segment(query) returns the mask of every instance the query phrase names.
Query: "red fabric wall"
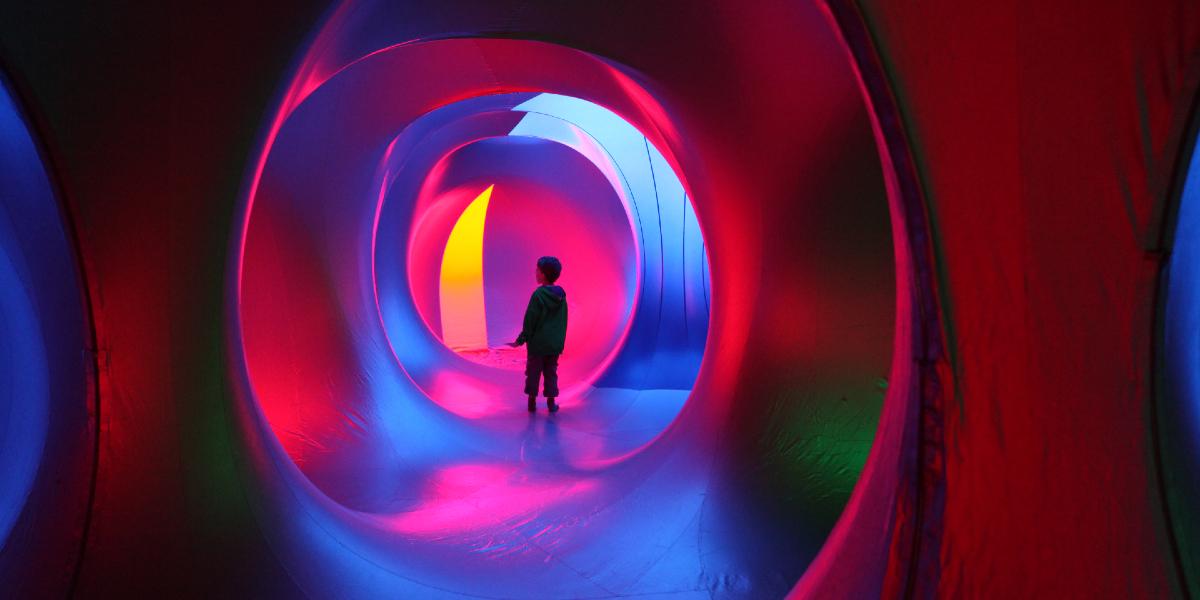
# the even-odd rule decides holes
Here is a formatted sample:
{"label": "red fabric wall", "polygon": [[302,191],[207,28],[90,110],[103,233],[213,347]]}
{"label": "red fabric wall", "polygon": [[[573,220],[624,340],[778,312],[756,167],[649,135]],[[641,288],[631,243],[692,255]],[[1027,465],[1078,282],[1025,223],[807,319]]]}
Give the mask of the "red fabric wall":
{"label": "red fabric wall", "polygon": [[918,4],[866,2],[863,9],[901,113],[930,217],[949,380],[942,388],[944,439],[927,440],[926,471],[944,469],[945,511],[927,518],[918,553],[936,553],[936,562],[894,571],[887,581],[889,595],[903,590],[944,597],[1162,597],[1182,593],[1163,516],[1151,434],[1152,342],[1164,213],[1200,71],[1200,7],[1186,3],[1076,2],[1066,4],[927,2]]}

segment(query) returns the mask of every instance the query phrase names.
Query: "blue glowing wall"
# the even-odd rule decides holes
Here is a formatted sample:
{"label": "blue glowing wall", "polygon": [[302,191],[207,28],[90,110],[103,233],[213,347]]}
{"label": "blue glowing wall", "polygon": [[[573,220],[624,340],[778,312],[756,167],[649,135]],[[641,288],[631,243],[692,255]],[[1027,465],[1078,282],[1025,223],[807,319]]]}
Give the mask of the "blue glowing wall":
{"label": "blue glowing wall", "polygon": [[1193,586],[1200,586],[1200,153],[1193,146],[1180,199],[1173,245],[1164,285],[1165,303],[1162,324],[1164,393],[1159,400],[1158,426],[1162,429],[1157,460],[1162,461],[1166,499],[1174,535],[1179,546],[1185,575]]}
{"label": "blue glowing wall", "polygon": [[94,423],[91,412],[94,359],[86,344],[89,334],[74,256],[59,205],[38,148],[12,94],[0,78],[0,548],[0,581],[11,581],[16,595],[52,595],[64,593],[72,579],[60,575],[74,571],[84,534],[94,456]]}
{"label": "blue glowing wall", "polygon": [[690,389],[697,373],[708,333],[709,299],[707,256],[696,213],[678,177],[659,150],[625,120],[594,103],[555,94],[541,94],[513,108],[528,113],[513,130],[511,135],[529,135],[569,143],[587,154],[588,140],[578,140],[578,131],[589,137],[604,154],[593,159],[603,168],[606,157],[613,168],[603,170],[614,175],[614,186],[623,191],[642,253],[640,295],[625,351],[599,380],[600,386],[641,389]]}

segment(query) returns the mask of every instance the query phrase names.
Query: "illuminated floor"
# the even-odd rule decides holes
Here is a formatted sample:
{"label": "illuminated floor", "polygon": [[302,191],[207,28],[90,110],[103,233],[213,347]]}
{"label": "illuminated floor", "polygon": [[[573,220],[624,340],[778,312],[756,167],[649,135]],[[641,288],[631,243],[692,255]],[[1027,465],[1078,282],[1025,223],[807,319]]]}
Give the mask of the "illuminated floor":
{"label": "illuminated floor", "polygon": [[[503,524],[508,518],[540,510],[551,489],[567,490],[582,482],[599,483],[604,477],[603,468],[612,458],[637,449],[665,429],[682,407],[688,393],[681,390],[634,390],[611,388],[593,388],[580,395],[560,398],[561,411],[552,415],[547,412],[544,399],[539,398],[537,413],[528,413],[518,386],[507,400],[510,406],[502,407],[471,421],[464,434],[490,440],[473,448],[469,438],[457,453],[433,436],[430,448],[406,447],[400,452],[387,445],[356,445],[313,457],[302,466],[306,474],[333,498],[354,510],[394,517],[413,513],[438,514],[465,502],[483,508],[499,498],[509,498],[499,515],[482,509],[450,529],[474,532]],[[530,484],[542,491],[528,494]]]}

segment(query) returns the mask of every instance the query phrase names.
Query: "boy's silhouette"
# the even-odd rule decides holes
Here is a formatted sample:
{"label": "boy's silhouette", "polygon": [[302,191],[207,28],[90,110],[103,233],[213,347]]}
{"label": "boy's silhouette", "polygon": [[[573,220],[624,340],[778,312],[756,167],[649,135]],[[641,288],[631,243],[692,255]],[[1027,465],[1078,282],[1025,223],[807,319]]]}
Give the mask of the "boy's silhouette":
{"label": "boy's silhouette", "polygon": [[561,273],[562,267],[558,258],[545,256],[538,259],[536,267],[536,280],[539,285],[533,293],[524,316],[523,328],[516,341],[509,345],[515,347],[527,343],[527,354],[525,392],[528,397],[528,411],[535,412],[539,379],[544,378],[543,394],[546,398],[549,412],[557,412],[558,407],[555,401],[559,393],[557,371],[558,359],[564,348],[567,323],[567,305],[565,301],[566,294],[562,287],[553,284]]}

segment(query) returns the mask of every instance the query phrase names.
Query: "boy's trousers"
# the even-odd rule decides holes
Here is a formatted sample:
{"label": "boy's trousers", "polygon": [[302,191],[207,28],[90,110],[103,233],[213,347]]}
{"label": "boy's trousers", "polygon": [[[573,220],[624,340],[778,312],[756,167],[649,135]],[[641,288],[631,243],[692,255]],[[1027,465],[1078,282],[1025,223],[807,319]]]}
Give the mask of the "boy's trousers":
{"label": "boy's trousers", "polygon": [[525,388],[526,396],[537,396],[539,379],[544,377],[543,395],[548,398],[556,398],[559,394],[557,370],[559,355],[543,355],[527,354]]}

